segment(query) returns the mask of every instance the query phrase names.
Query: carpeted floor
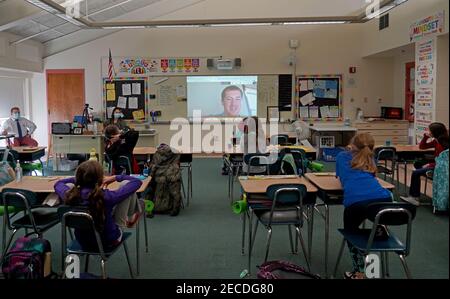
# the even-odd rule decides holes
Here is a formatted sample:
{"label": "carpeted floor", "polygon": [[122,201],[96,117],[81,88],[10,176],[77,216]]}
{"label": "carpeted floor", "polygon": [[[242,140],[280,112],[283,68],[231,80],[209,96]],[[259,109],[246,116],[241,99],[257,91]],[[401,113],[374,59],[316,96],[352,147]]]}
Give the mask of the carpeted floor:
{"label": "carpeted floor", "polygon": [[[193,159],[193,197],[190,206],[181,211],[180,215],[176,217],[161,215],[146,219],[149,230],[150,252],[144,253],[144,232],[141,228],[141,273],[139,278],[220,279],[238,279],[243,270],[247,268],[248,257],[241,255],[241,242],[242,222],[240,217],[231,212],[230,203],[227,198],[227,177],[221,175],[221,159]],[[449,278],[449,227],[448,216],[437,216],[432,214],[431,207],[419,207],[413,226],[411,253],[407,261],[414,278]],[[291,255],[287,228],[283,227],[274,228],[269,260],[282,259],[305,265],[302,253]],[[312,254],[312,271],[324,276],[324,222],[317,214],[315,218]],[[333,206],[331,210],[329,262],[329,272],[333,271],[341,240],[336,228],[341,228],[343,207]],[[129,278],[124,252],[121,250],[109,260],[107,267],[109,276],[115,278]],[[266,230],[260,225],[256,239],[253,256],[252,273],[254,278],[257,270],[256,266],[263,261],[265,248]],[[51,241],[53,248],[53,265],[56,271],[60,271],[60,230],[59,225],[44,236]],[[390,255],[391,278],[403,278],[404,274],[399,259],[394,255]],[[343,272],[349,270],[351,265],[348,253],[345,251],[337,276],[341,278]],[[136,269],[135,235],[128,241],[134,269]],[[92,260],[90,272],[99,273],[99,264]],[[235,200],[240,197],[240,188],[235,187]],[[303,228],[304,237],[306,240],[306,228]],[[326,168],[333,169],[331,164]]]}

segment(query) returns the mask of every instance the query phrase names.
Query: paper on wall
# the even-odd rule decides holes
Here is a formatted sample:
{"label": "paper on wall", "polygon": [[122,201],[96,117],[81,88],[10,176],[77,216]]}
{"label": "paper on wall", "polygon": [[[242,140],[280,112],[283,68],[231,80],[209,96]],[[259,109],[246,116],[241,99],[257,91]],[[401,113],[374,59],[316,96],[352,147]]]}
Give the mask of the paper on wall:
{"label": "paper on wall", "polygon": [[145,119],[145,114],[143,110],[142,109],[140,110],[135,111],[131,114],[133,114],[133,119],[136,120],[141,120]]}
{"label": "paper on wall", "polygon": [[117,100],[116,99],[116,94],[114,89],[110,89],[112,90],[107,90],[106,100],[110,102],[113,101]]}
{"label": "paper on wall", "polygon": [[309,112],[308,107],[300,107],[300,118],[309,118]]}
{"label": "paper on wall", "polygon": [[122,96],[118,98],[117,105],[118,108],[126,109],[127,107],[127,98]]}
{"label": "paper on wall", "polygon": [[319,118],[319,107],[317,106],[310,106],[309,108],[309,112],[310,118]]}
{"label": "paper on wall", "polygon": [[141,95],[141,84],[139,83],[133,83],[132,86],[132,94],[135,95]]}
{"label": "paper on wall", "polygon": [[302,91],[307,91],[308,89],[308,85],[307,80],[300,80],[299,83],[299,90]]}
{"label": "paper on wall", "polygon": [[106,86],[107,91],[108,90],[115,89],[115,84],[113,83],[107,83]]}
{"label": "paper on wall", "polygon": [[177,85],[176,92],[177,98],[184,98],[188,97],[186,95],[186,90],[185,86],[179,85],[178,87]]}
{"label": "paper on wall", "polygon": [[128,108],[131,109],[138,109],[138,98],[136,97],[129,97],[128,100]]}
{"label": "paper on wall", "polygon": [[313,90],[314,88],[314,81],[312,80],[308,80],[307,87],[308,90]]}
{"label": "paper on wall", "polygon": [[339,116],[339,107],[337,106],[330,106],[329,109],[329,117],[336,118],[340,117]]}
{"label": "paper on wall", "polygon": [[112,114],[114,109],[116,108],[114,107],[107,107],[107,118],[110,119],[112,118]]}
{"label": "paper on wall", "polygon": [[314,95],[313,97],[312,93],[309,93],[307,94],[300,99],[301,104],[304,106],[306,106],[314,102],[315,100]]}
{"label": "paper on wall", "polygon": [[132,84],[123,84],[122,87],[122,94],[123,96],[127,96],[132,94],[131,85]]}
{"label": "paper on wall", "polygon": [[321,118],[325,118],[329,117],[329,107],[327,106],[321,106],[320,109]]}

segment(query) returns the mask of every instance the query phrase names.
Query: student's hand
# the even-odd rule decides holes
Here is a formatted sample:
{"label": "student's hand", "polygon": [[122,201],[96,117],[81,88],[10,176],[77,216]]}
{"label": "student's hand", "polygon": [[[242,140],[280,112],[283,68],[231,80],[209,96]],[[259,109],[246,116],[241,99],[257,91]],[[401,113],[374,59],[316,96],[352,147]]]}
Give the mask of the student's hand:
{"label": "student's hand", "polygon": [[102,187],[105,188],[109,186],[111,184],[115,182],[116,182],[116,177],[114,176],[107,176],[109,177],[105,177],[104,176],[103,183]]}

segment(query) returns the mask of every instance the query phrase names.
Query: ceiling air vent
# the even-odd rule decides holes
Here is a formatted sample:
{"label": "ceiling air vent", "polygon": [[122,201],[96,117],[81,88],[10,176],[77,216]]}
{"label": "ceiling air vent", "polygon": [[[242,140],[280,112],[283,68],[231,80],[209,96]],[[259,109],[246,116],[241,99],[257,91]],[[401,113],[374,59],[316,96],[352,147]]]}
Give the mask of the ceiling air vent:
{"label": "ceiling air vent", "polygon": [[384,29],[389,27],[389,14],[386,14],[382,16],[379,19],[379,29],[380,31]]}

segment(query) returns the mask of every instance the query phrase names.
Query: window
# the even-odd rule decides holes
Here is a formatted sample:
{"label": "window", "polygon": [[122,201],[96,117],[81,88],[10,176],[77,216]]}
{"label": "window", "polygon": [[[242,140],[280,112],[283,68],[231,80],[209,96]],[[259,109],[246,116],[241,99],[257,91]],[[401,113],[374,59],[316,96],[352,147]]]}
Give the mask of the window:
{"label": "window", "polygon": [[26,79],[24,78],[0,77],[0,122],[9,117],[10,113],[10,109],[15,106],[19,107],[25,113],[25,83]]}

